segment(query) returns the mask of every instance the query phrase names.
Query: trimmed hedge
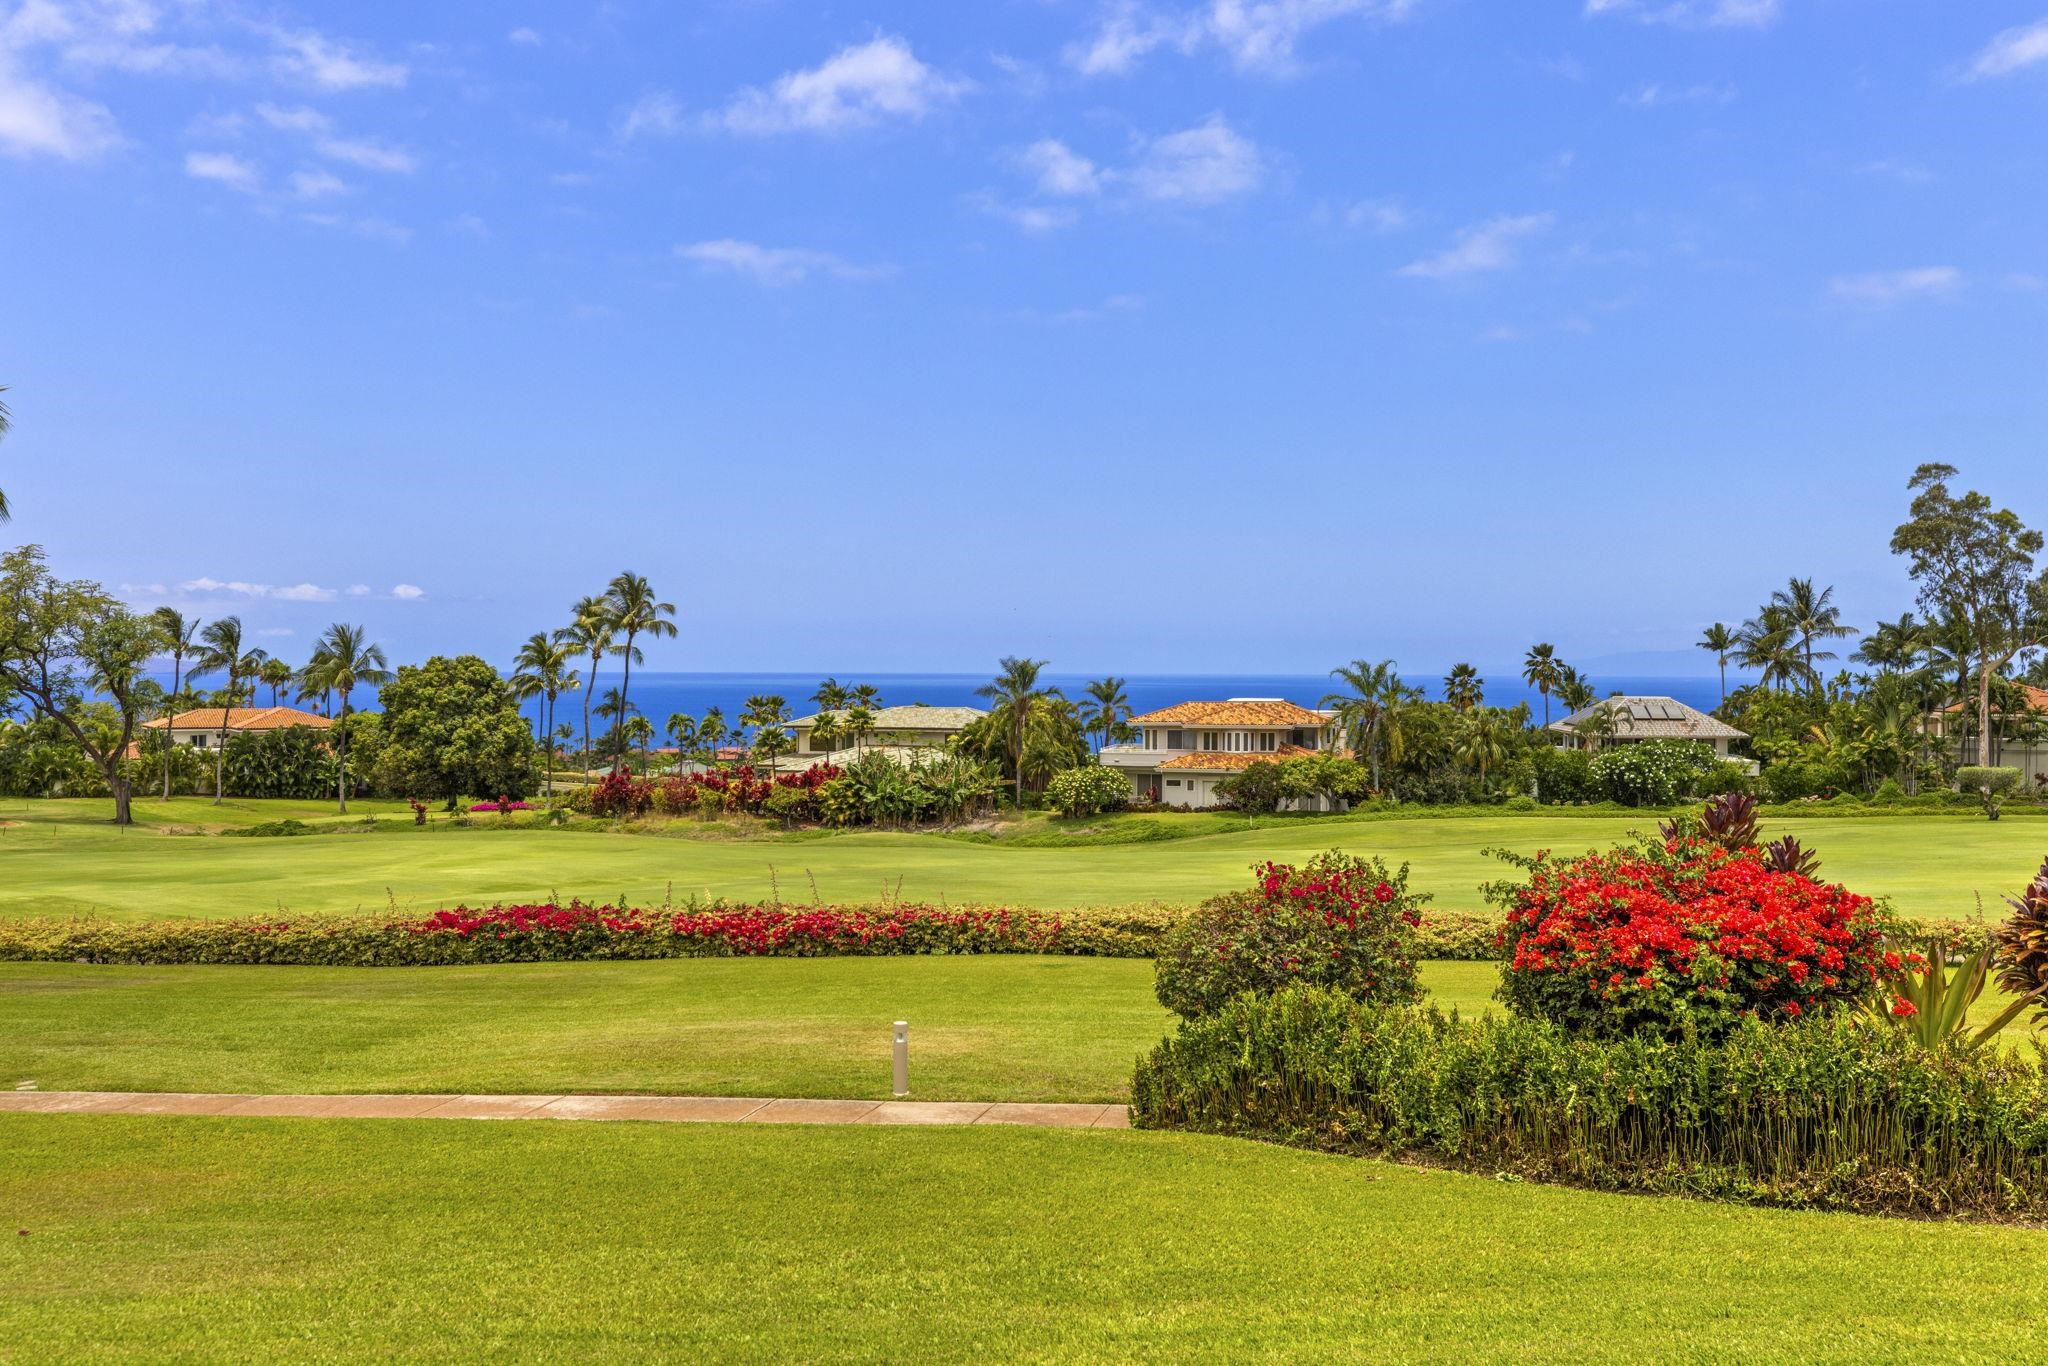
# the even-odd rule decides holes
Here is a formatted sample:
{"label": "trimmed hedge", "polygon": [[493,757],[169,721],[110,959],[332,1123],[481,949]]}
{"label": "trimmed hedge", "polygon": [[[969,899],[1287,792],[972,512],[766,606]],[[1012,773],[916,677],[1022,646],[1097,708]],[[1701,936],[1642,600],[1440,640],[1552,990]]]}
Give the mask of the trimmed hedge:
{"label": "trimmed hedge", "polygon": [[1138,1065],[1131,1110],[1138,1127],[1229,1134],[1324,1150],[1404,1158],[1480,1172],[1602,1189],[1668,1193],[1769,1205],[2001,1219],[2048,1217],[2048,1072],[2003,1050],[1921,1049],[1895,1028],[1847,1016],[1776,1026],[1748,1019],[1721,1041],[1574,1037],[1546,1023],[1497,1014],[1469,1022],[1436,1011],[1371,1008],[1324,989],[1295,988],[1271,997],[1242,996],[1216,1014],[1185,1025]]}

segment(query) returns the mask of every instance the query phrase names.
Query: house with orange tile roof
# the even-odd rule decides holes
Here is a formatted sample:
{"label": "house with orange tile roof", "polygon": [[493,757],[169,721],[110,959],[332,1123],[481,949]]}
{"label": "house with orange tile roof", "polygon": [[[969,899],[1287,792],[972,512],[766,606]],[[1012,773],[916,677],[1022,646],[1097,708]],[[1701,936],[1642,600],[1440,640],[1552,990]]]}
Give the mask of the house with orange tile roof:
{"label": "house with orange tile roof", "polygon": [[[1992,765],[2021,769],[2028,788],[2048,787],[2048,703],[2048,689],[2018,683],[2015,701],[2025,707],[2009,715],[1994,696],[1992,708],[1993,720]],[[1927,718],[1927,733],[1954,746],[1952,757],[1965,764],[1977,763],[1976,730],[1976,703],[1974,697],[1970,701],[1952,703]]]}
{"label": "house with orange tile roof", "polygon": [[225,715],[225,729],[229,735],[277,730],[300,726],[324,730],[333,725],[329,718],[288,706],[258,707],[236,707],[225,712],[220,708],[199,708],[144,722],[144,729],[161,732],[168,728],[172,744],[204,749],[213,747],[218,743]]}
{"label": "house with orange tile roof", "polygon": [[[1134,743],[1105,746],[1099,755],[1102,763],[1129,776],[1137,798],[1193,810],[1217,805],[1216,783],[1260,761],[1276,761],[1338,750],[1338,732],[1332,715],[1280,699],[1237,698],[1220,701],[1189,701],[1134,717],[1128,723],[1140,736]],[[1288,809],[1323,809],[1319,798],[1289,800]]]}

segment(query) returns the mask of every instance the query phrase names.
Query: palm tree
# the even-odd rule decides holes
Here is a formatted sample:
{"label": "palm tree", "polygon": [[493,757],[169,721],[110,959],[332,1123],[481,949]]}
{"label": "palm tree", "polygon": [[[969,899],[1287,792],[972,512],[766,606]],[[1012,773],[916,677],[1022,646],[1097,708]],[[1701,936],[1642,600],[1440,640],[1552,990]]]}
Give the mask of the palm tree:
{"label": "palm tree", "polygon": [[608,743],[608,758],[616,761],[624,755],[621,737],[623,724],[635,711],[620,687],[607,688],[595,710],[599,719],[610,723],[612,738]]}
{"label": "palm tree", "polygon": [[1792,682],[1814,678],[1810,661],[1800,648],[1797,627],[1790,611],[1779,604],[1765,605],[1756,617],[1744,623],[1737,633],[1741,664],[1758,671],[1762,684],[1774,691],[1781,691]]}
{"label": "palm tree", "polygon": [[837,728],[840,733],[851,740],[858,758],[863,741],[872,735],[876,727],[876,712],[865,703],[855,700],[840,717]]}
{"label": "palm tree", "polygon": [[1840,621],[1840,609],[1832,603],[1833,586],[1816,591],[1813,580],[1792,578],[1785,589],[1772,593],[1771,606],[1782,609],[1787,623],[1799,642],[1809,689],[1818,691],[1819,675],[1815,668],[1816,661],[1837,658],[1832,651],[1815,651],[1814,642],[1818,639],[1840,638],[1857,634],[1853,628]]}
{"label": "palm tree", "polygon": [[848,690],[834,678],[828,676],[819,686],[810,699],[822,712],[832,712],[841,710],[847,706],[849,698]]}
{"label": "palm tree", "polygon": [[1014,801],[1021,808],[1024,776],[1025,737],[1034,711],[1042,700],[1057,695],[1053,690],[1041,689],[1037,680],[1047,661],[1007,656],[999,660],[999,674],[989,683],[976,690],[976,694],[993,702],[992,712],[1004,718],[999,724],[1006,734],[1006,747],[1015,775]]}
{"label": "palm tree", "polygon": [[1477,767],[1482,795],[1485,791],[1490,768],[1508,758],[1508,731],[1502,710],[1481,705],[1461,713],[1454,734],[1454,747],[1458,757]]}
{"label": "palm tree", "polygon": [[1345,682],[1350,692],[1332,692],[1324,696],[1318,705],[1333,711],[1340,727],[1346,732],[1354,752],[1367,758],[1374,790],[1380,789],[1380,765],[1389,711],[1406,690],[1391,658],[1374,664],[1361,659],[1331,671],[1331,676]]}
{"label": "palm tree", "polygon": [[623,632],[625,640],[621,655],[624,668],[620,692],[623,701],[629,694],[631,665],[640,659],[640,652],[635,644],[636,636],[645,635],[652,639],[677,637],[678,631],[672,619],[676,611],[673,604],[657,600],[648,580],[643,576],[627,571],[616,576],[610,584],[606,595],[610,610],[610,621],[614,632]]}
{"label": "palm tree", "polygon": [[257,679],[271,690],[272,708],[278,707],[281,690],[292,682],[294,670],[282,660],[274,657],[265,660],[259,670]]}
{"label": "palm tree", "polygon": [[1093,705],[1084,707],[1083,719],[1086,729],[1100,737],[1098,748],[1106,747],[1118,735],[1127,730],[1125,723],[1133,713],[1125,688],[1126,679],[1110,676],[1087,684],[1086,695]]}
{"label": "palm tree", "polygon": [[605,601],[601,598],[585,596],[572,607],[572,623],[559,634],[580,654],[587,654],[591,661],[583,701],[582,763],[587,773],[591,752],[591,694],[596,690],[598,666],[605,654],[609,652],[615,639],[615,633]]}
{"label": "palm tree", "polygon": [[1721,702],[1724,707],[1727,700],[1726,671],[1727,665],[1738,644],[1735,632],[1725,624],[1717,622],[1705,629],[1697,647],[1712,653],[1716,657],[1719,670]]}
{"label": "palm tree", "polygon": [[165,737],[163,784],[163,800],[169,801],[172,781],[170,720],[174,719],[183,698],[183,665],[186,657],[195,653],[201,622],[196,618],[188,620],[174,608],[160,607],[153,613],[174,662],[174,682],[166,700],[167,711]]}
{"label": "palm tree", "polygon": [[655,734],[652,723],[643,715],[636,714],[625,722],[621,732],[622,742],[638,745],[641,759],[640,771],[643,776],[648,772],[649,760],[649,746]]}
{"label": "palm tree", "polygon": [[1594,706],[1572,725],[1572,730],[1584,748],[1597,750],[1620,733],[1632,728],[1633,718],[1627,707],[1616,699],[1611,698]]}
{"label": "palm tree", "polygon": [[[5,402],[0,402],[0,439],[4,439],[11,427],[11,417]],[[4,492],[0,490],[0,522],[5,522],[11,519],[11,511]],[[0,393],[6,392],[8,386],[0,386]]]}
{"label": "palm tree", "polygon": [[224,753],[232,710],[248,678],[260,668],[262,659],[259,653],[245,650],[242,624],[238,616],[228,616],[207,624],[200,633],[201,651],[193,666],[193,673],[225,673],[216,759],[216,792],[213,804],[220,804],[224,796]]}
{"label": "palm tree", "polygon": [[709,708],[697,726],[696,739],[708,762],[714,759],[719,742],[727,737],[728,729],[721,708],[715,705]]}
{"label": "palm tree", "polygon": [[555,703],[559,693],[579,688],[578,673],[570,664],[577,657],[576,648],[569,640],[567,632],[559,630],[551,634],[536,631],[521,647],[515,658],[515,672],[510,681],[515,693],[523,698],[540,696],[544,701],[539,727],[546,754],[545,790],[551,797],[554,747],[548,737],[553,736]]}
{"label": "palm tree", "polygon": [[378,688],[392,679],[383,647],[370,641],[363,626],[339,623],[330,626],[315,645],[313,668],[322,687],[338,694],[341,706],[337,751],[338,764],[337,795],[339,813],[346,814],[348,786],[347,765],[348,725],[353,690],[362,684]]}
{"label": "palm tree", "polygon": [[818,713],[810,729],[810,741],[814,750],[817,745],[824,745],[828,764],[831,760],[842,730],[841,712],[826,710]]}
{"label": "palm tree", "polygon": [[1591,706],[1597,698],[1597,693],[1590,680],[1585,678],[1573,667],[1567,665],[1562,668],[1560,681],[1557,688],[1558,696],[1570,712],[1577,712]]}
{"label": "palm tree", "polygon": [[1555,657],[1553,645],[1546,643],[1539,643],[1531,648],[1526,656],[1522,676],[1524,681],[1537,688],[1544,702],[1544,726],[1548,727],[1550,720],[1550,696],[1562,679],[1563,664]]}
{"label": "palm tree", "polygon": [[786,726],[789,719],[784,698],[779,695],[755,695],[747,698],[741,719],[742,725],[754,727],[755,733],[754,750],[768,759],[770,776],[774,776],[776,759],[780,752],[785,752],[790,739]]}
{"label": "palm tree", "polygon": [[678,764],[687,759],[696,746],[698,739],[698,727],[695,718],[686,713],[678,712],[670,715],[665,726],[665,734],[676,748]]}
{"label": "palm tree", "polygon": [[1484,680],[1477,672],[1475,667],[1468,663],[1455,664],[1444,679],[1444,696],[1459,712],[1463,713],[1482,703]]}

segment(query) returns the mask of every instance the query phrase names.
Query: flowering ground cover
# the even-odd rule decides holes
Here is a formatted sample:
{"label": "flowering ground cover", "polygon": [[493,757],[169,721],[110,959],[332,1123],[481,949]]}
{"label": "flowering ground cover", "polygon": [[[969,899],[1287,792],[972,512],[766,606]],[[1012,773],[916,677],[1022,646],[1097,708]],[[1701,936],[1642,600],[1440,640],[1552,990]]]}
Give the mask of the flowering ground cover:
{"label": "flowering ground cover", "polygon": [[0,1202],[10,1225],[0,1245],[0,1339],[54,1357],[640,1359],[1299,1358],[1644,1360],[2031,1359],[2039,1232],[1750,1209],[1523,1185],[1207,1137],[1158,1133],[595,1124],[0,1116]]}
{"label": "flowering ground cover", "polygon": [[[665,895],[809,901],[813,896],[849,905],[885,897],[1057,908],[1163,900],[1187,903],[1242,884],[1254,861],[1300,862],[1332,846],[1413,866],[1412,884],[1446,910],[1479,910],[1479,886],[1501,875],[1487,847],[1574,852],[1613,844],[1654,825],[1653,817],[1537,813],[1313,821],[1141,842],[1017,848],[927,834],[863,832],[736,840],[499,827],[500,816],[477,816],[475,829],[415,830],[405,809],[375,810],[375,831],[282,838],[171,837],[143,827],[126,834],[84,819],[97,813],[93,803],[0,801],[0,829],[0,915],[97,913],[132,918],[178,915],[207,917],[384,911],[390,898],[423,914],[443,906],[568,897],[658,905]],[[1792,829],[1825,853],[1824,876],[1871,895],[1888,895],[1910,916],[1947,917],[1971,914],[1979,894],[1991,909],[2048,854],[2048,821],[1914,815],[1800,818]],[[138,817],[179,828],[319,817],[319,803],[210,803],[180,799],[163,810],[139,800]],[[1109,836],[1131,823],[1169,820],[1147,816],[1095,822]],[[1189,829],[1218,830],[1216,817],[1189,816]]]}

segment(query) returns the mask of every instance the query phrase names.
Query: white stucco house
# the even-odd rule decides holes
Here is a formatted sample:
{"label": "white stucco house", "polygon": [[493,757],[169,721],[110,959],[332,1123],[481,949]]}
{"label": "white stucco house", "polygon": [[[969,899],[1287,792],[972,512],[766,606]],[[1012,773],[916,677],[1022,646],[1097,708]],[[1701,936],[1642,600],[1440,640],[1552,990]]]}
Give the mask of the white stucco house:
{"label": "white stucco house", "polygon": [[[1696,740],[1710,745],[1717,757],[1748,765],[1754,771],[1754,763],[1730,752],[1733,744],[1749,739],[1748,734],[1669,696],[1619,694],[1601,700],[1548,726],[1560,746],[1568,748],[1603,749],[1661,739]],[[1608,733],[1596,737],[1588,723],[1605,710],[1613,719]]]}
{"label": "white stucco house", "polygon": [[229,736],[301,727],[326,730],[334,724],[328,717],[287,706],[258,707],[248,706],[225,711],[220,708],[204,708],[180,712],[168,718],[157,718],[144,722],[143,729],[154,731],[169,730],[172,745],[198,748],[215,748],[224,727]]}
{"label": "white stucco house", "polygon": [[[943,748],[970,724],[988,715],[984,710],[965,706],[931,706],[919,704],[874,708],[872,729],[860,743],[862,752],[880,750],[899,754],[904,751]],[[815,713],[787,723],[795,742],[793,754],[806,763],[833,755],[844,756],[854,749],[853,739],[842,731],[828,744],[817,737],[814,730],[823,713]],[[842,710],[831,713],[842,729],[847,713]]]}
{"label": "white stucco house", "polygon": [[[2024,787],[2031,792],[2041,786],[2040,775],[2048,775],[2048,741],[2036,737],[2039,731],[2018,725],[2019,717],[2008,718],[1994,703],[1992,757],[1993,766],[2018,768],[2024,776]],[[1952,704],[1926,718],[1928,734],[1954,745],[1965,735],[1975,736],[1976,705],[1973,701]],[[2048,713],[2048,689],[2021,684],[2018,689],[2030,713]],[[1951,755],[1973,765],[1978,761],[1974,739],[1967,742],[1967,752]]]}
{"label": "white stucco house", "polygon": [[[1240,698],[1219,701],[1190,701],[1134,717],[1130,723],[1141,736],[1135,743],[1104,746],[1099,761],[1129,776],[1137,798],[1192,810],[1217,805],[1216,784],[1261,760],[1278,760],[1340,750],[1333,716],[1280,699]],[[1320,809],[1320,798],[1289,802],[1291,809]]]}

